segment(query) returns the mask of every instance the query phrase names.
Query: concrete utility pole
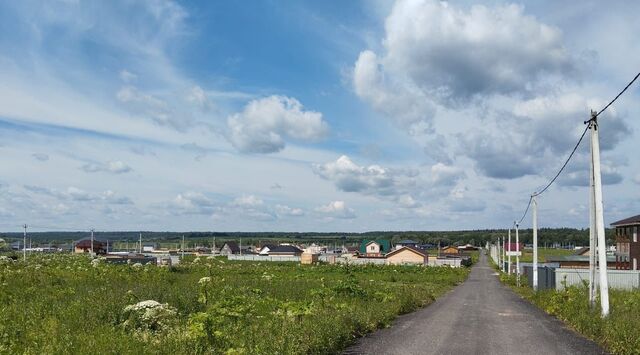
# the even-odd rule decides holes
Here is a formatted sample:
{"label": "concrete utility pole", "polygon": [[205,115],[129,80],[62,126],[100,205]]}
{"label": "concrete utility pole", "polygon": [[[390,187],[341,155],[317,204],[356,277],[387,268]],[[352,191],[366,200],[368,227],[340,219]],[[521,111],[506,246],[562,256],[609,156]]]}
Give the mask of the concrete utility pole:
{"label": "concrete utility pole", "polygon": [[507,256],[507,261],[508,259],[507,266],[508,270],[507,273],[510,274],[511,274],[511,232],[511,228],[509,228],[508,231]]}
{"label": "concrete utility pole", "polygon": [[139,233],[139,253],[142,254],[142,235],[143,234]]}
{"label": "concrete utility pole", "polygon": [[595,220],[595,197],[593,164],[590,164],[590,201],[589,220],[590,224],[589,235],[590,239],[589,248],[589,304],[592,309],[595,307],[596,295],[596,264],[597,246]]}
{"label": "concrete utility pole", "polygon": [[501,263],[500,267],[503,272],[505,272],[504,259],[505,261],[505,254],[504,241],[505,239],[503,235],[501,238]]}
{"label": "concrete utility pole", "polygon": [[27,229],[27,224],[24,224],[23,226],[24,230],[23,247],[23,259],[26,263],[26,247]]}
{"label": "concrete utility pole", "polygon": [[532,209],[533,221],[533,227],[532,225],[533,231],[533,287],[534,291],[538,291],[538,248],[537,241],[538,243],[537,236],[537,205],[536,194],[532,194],[532,203],[533,211]]}
{"label": "concrete utility pole", "polygon": [[520,277],[519,258],[520,260],[519,253],[520,253],[519,246],[519,223],[515,221],[514,222],[515,226],[516,244],[516,266],[517,284],[519,287],[520,283]]}
{"label": "concrete utility pole", "polygon": [[182,259],[184,259],[184,255],[185,243],[185,238],[183,234],[182,239]]}
{"label": "concrete utility pole", "polygon": [[599,140],[597,117],[596,112],[592,111],[589,123],[589,127],[591,131],[591,162],[593,171],[594,191],[595,231],[597,237],[598,249],[599,281],[602,317],[607,317],[609,313],[609,298],[607,272],[607,264],[606,245],[603,212],[602,190]]}
{"label": "concrete utility pole", "polygon": [[95,255],[94,250],[94,229],[91,229],[91,251],[90,255],[93,257]]}

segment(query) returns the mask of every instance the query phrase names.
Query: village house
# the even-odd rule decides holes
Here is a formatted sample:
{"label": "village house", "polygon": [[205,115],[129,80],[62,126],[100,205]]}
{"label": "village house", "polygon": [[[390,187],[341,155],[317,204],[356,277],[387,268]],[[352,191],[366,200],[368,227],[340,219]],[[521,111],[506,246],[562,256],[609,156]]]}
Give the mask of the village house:
{"label": "village house", "polygon": [[300,256],[303,252],[302,250],[295,246],[291,245],[279,245],[270,250],[269,253],[270,256]]}
{"label": "village house", "polygon": [[410,246],[403,246],[399,248],[386,254],[386,264],[393,265],[403,265],[407,264],[424,265],[428,265],[428,255],[426,251]]}
{"label": "village house", "polygon": [[234,254],[240,254],[240,249],[237,242],[233,241],[228,241],[227,243],[226,241],[220,251],[220,255],[226,255],[226,256]]}
{"label": "village house", "polygon": [[640,228],[640,215],[634,216],[611,223],[611,226],[615,228],[616,247],[615,258],[615,268],[625,270],[640,270],[640,243],[638,240],[638,235]]}
{"label": "village house", "polygon": [[[92,244],[90,236],[85,238],[81,239],[74,242],[74,253],[87,253],[91,252],[91,246]],[[93,238],[93,252],[96,254],[107,254],[107,247],[108,241],[103,239]]]}
{"label": "village house", "polygon": [[260,255],[265,255],[263,256],[269,255],[270,250],[271,250],[278,246],[274,244],[263,244],[259,250],[258,253]]}
{"label": "village house", "polygon": [[359,251],[359,256],[364,257],[381,257],[390,251],[390,244],[388,240],[366,240],[361,243]]}
{"label": "village house", "polygon": [[448,246],[441,249],[440,254],[449,255],[455,255],[459,254],[459,251],[457,247],[453,246]]}
{"label": "village house", "polygon": [[400,247],[404,247],[406,246],[415,248],[419,248],[418,247],[420,243],[412,240],[406,239],[407,240],[402,240],[397,243],[396,244],[396,248],[399,249]]}

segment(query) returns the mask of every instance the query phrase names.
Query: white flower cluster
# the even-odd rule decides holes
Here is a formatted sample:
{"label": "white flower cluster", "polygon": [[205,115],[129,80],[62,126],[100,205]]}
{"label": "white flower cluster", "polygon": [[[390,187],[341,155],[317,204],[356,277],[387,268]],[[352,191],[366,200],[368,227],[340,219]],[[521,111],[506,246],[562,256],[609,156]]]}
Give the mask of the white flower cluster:
{"label": "white flower cluster", "polygon": [[202,277],[198,282],[198,284],[203,285],[210,283],[211,283],[212,280],[211,277]]}
{"label": "white flower cluster", "polygon": [[125,307],[124,312],[128,319],[124,323],[125,328],[132,328],[140,330],[160,331],[164,330],[170,326],[177,316],[177,311],[172,307],[167,304],[162,304],[154,300],[146,300]]}

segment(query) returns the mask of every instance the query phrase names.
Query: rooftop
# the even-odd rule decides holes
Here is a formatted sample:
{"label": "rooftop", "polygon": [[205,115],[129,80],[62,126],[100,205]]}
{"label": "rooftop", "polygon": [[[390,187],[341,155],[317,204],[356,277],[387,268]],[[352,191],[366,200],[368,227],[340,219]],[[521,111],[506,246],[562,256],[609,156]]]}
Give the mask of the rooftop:
{"label": "rooftop", "polygon": [[620,226],[636,224],[640,224],[640,215],[638,215],[624,219],[611,223],[611,226]]}

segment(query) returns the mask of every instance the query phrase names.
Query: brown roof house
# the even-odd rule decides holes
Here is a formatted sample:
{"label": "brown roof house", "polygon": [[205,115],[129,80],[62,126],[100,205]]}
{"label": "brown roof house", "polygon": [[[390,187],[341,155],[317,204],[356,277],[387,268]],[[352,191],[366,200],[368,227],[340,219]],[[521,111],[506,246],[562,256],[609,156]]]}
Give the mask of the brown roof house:
{"label": "brown roof house", "polygon": [[426,251],[414,247],[408,246],[404,246],[390,252],[385,256],[386,260],[386,264],[391,265],[405,265],[409,264],[420,265],[426,265],[428,262],[428,255]]}
{"label": "brown roof house", "polygon": [[625,270],[640,270],[640,243],[638,240],[638,235],[640,231],[640,215],[636,215],[622,220],[617,221],[611,224],[615,229],[616,246],[615,259],[615,268]]}
{"label": "brown roof house", "polygon": [[[87,253],[91,252],[91,238],[87,237],[74,242],[74,253]],[[93,241],[93,252],[96,254],[107,254],[107,240],[94,238]]]}

